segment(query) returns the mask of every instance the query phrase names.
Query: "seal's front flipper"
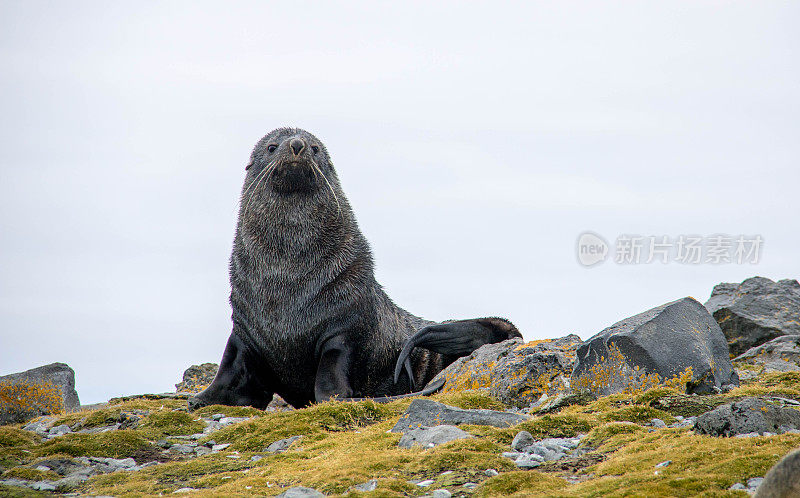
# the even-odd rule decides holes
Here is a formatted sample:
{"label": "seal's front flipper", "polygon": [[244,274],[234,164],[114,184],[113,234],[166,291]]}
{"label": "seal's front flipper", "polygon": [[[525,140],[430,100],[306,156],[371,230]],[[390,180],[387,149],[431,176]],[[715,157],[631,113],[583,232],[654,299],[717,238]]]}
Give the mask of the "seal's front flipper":
{"label": "seal's front flipper", "polygon": [[483,345],[500,342],[511,338],[522,337],[516,327],[510,321],[500,318],[491,317],[447,322],[425,327],[409,338],[400,354],[395,367],[394,376],[394,382],[397,383],[401,370],[407,359],[415,347],[421,347],[441,354],[459,357],[468,355]]}
{"label": "seal's front flipper", "polygon": [[211,384],[202,392],[189,398],[188,405],[190,410],[194,410],[203,406],[218,404],[233,406],[252,406],[263,410],[273,397],[273,392],[263,383],[270,378],[269,373],[264,371],[263,363],[256,360],[236,333],[232,333],[228,340],[217,374]]}
{"label": "seal's front flipper", "polygon": [[314,393],[316,402],[323,402],[335,397],[340,398],[350,398],[353,393],[349,378],[349,374],[351,358],[351,351],[343,336],[336,336],[326,341],[321,349],[320,357],[315,380]]}

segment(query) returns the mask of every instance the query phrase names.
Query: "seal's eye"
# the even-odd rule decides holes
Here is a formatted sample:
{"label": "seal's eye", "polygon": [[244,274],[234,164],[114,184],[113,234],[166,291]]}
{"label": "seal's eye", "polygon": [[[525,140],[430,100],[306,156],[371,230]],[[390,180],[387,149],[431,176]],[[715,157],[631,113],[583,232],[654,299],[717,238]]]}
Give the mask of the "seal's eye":
{"label": "seal's eye", "polygon": [[267,149],[269,153],[273,153],[277,148],[277,145],[273,144],[270,144]]}
{"label": "seal's eye", "polygon": [[311,147],[314,154],[317,154],[319,151],[319,147],[315,145],[311,145],[313,146]]}

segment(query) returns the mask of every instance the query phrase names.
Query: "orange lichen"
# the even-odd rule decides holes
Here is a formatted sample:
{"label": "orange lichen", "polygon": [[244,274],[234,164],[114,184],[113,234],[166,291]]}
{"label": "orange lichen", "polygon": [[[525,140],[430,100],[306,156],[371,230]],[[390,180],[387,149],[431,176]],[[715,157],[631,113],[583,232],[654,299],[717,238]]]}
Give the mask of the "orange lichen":
{"label": "orange lichen", "polygon": [[2,381],[0,385],[0,411],[18,413],[24,418],[46,414],[55,414],[63,412],[63,402],[59,388],[49,382],[38,383],[23,381]]}

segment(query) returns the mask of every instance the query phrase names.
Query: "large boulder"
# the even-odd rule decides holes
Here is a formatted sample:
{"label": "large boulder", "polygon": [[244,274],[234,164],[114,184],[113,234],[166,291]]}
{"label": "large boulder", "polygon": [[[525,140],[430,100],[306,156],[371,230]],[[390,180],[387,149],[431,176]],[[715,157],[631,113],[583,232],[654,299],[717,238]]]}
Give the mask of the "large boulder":
{"label": "large boulder", "polygon": [[740,355],[733,360],[734,364],[739,363],[749,363],[760,364],[764,366],[766,372],[771,372],[800,371],[800,335],[785,335],[774,339],[759,346],[751,348],[746,352]]}
{"label": "large boulder", "polygon": [[704,304],[719,324],[729,344],[731,353],[738,356],[749,349],[767,342],[777,337],[785,335],[800,335],[800,283],[796,280],[786,279],[775,282],[765,277],[752,277],[740,283],[722,283],[714,286],[710,299]]}
{"label": "large boulder", "polygon": [[788,454],[770,469],[763,480],[755,493],[754,498],[791,498],[800,496],[800,449],[796,449]]}
{"label": "large boulder", "polygon": [[739,401],[721,406],[698,417],[694,427],[695,431],[701,434],[728,437],[744,434],[759,434],[770,433],[775,434],[800,429],[800,411],[790,408],[777,405],[758,398],[745,398]]}
{"label": "large boulder", "polygon": [[551,394],[559,389],[566,390],[570,373],[573,367],[576,349],[581,343],[581,339],[576,335],[569,335],[562,338],[533,341],[526,343],[520,339],[513,339],[498,343],[484,345],[468,356],[460,358],[439,373],[430,383],[436,383],[443,377],[446,381],[442,392],[484,388],[488,389],[489,394],[506,404],[522,408],[536,401],[545,393]]}
{"label": "large boulder", "polygon": [[14,373],[0,377],[0,424],[21,423],[39,416],[58,412],[62,410],[73,411],[80,409],[80,403],[78,395],[75,389],[75,375],[74,370],[64,363],[54,363],[22,372]]}
{"label": "large boulder", "polygon": [[204,363],[199,365],[193,365],[184,371],[182,382],[176,384],[176,392],[198,393],[207,387],[213,380],[219,368],[218,364],[212,363]]}
{"label": "large boulder", "polygon": [[420,446],[426,449],[455,440],[472,438],[473,436],[453,425],[438,425],[434,427],[421,427],[405,432],[398,443],[398,447],[403,448],[411,448],[414,446]]}
{"label": "large boulder", "polygon": [[519,414],[485,409],[463,409],[446,405],[429,399],[422,398],[413,400],[409,406],[392,429],[391,432],[406,432],[421,427],[430,427],[440,425],[459,425],[463,424],[478,425],[488,425],[498,427],[507,427],[528,420],[527,416]]}
{"label": "large boulder", "polygon": [[690,296],[657,307],[616,323],[595,335],[580,346],[571,379],[571,388],[576,389],[588,389],[597,394],[603,395],[644,388],[666,381],[686,381],[687,392],[703,394],[738,385],[739,381],[730,361],[727,344],[720,328],[705,308]]}

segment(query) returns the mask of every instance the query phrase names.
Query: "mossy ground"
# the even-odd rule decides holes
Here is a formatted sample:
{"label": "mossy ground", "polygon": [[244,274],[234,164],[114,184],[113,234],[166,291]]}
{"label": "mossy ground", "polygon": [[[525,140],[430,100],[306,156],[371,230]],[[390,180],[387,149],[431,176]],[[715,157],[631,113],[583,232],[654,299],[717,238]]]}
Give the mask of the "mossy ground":
{"label": "mossy ground", "polygon": [[[654,417],[671,424],[677,414],[685,416],[745,396],[776,395],[800,400],[800,374],[796,373],[768,374],[727,394],[702,397],[683,395],[675,389],[655,388],[639,394],[607,396],[585,405],[573,405],[553,414],[537,416],[512,428],[463,426],[477,438],[452,442],[432,449],[403,450],[396,447],[401,435],[387,432],[411,401],[405,400],[387,404],[331,402],[291,412],[267,413],[247,408],[207,407],[192,414],[183,411],[185,400],[127,400],[98,411],[63,415],[56,423],[100,425],[126,411],[147,410],[136,428],[96,434],[71,434],[46,442],[16,426],[0,428],[0,466],[5,467],[4,477],[27,477],[38,458],[81,455],[143,458],[161,450],[153,444],[164,436],[189,435],[203,428],[198,418],[216,413],[254,418],[219,430],[209,437],[218,443],[232,443],[227,450],[190,460],[171,461],[136,472],[122,472],[94,477],[77,489],[82,494],[125,496],[155,496],[186,487],[199,489],[191,496],[236,496],[275,495],[290,486],[305,485],[331,495],[368,496],[418,496],[439,488],[448,488],[454,495],[497,496],[747,496],[740,492],[727,491],[732,484],[761,476],[786,453],[800,445],[800,435],[791,434],[754,438],[718,438],[696,435],[686,429],[654,429],[644,424]],[[528,471],[519,470],[511,461],[500,456],[519,430],[527,430],[537,437],[556,437],[589,434],[582,444],[595,449],[585,457]],[[433,399],[462,408],[503,408],[502,404],[479,391],[441,393]],[[302,434],[303,438],[283,454],[264,453],[264,448],[276,440]],[[369,494],[350,491],[350,487],[377,478],[379,487]],[[0,494],[35,496],[39,493],[4,487]],[[433,478],[433,486],[422,488],[408,481]],[[499,476],[486,477],[485,469],[499,470]],[[672,460],[668,467],[655,468],[656,463]],[[463,487],[467,482],[479,485],[473,491]],[[250,460],[255,454],[264,457],[256,462]],[[46,478],[36,473],[28,479]]]}

